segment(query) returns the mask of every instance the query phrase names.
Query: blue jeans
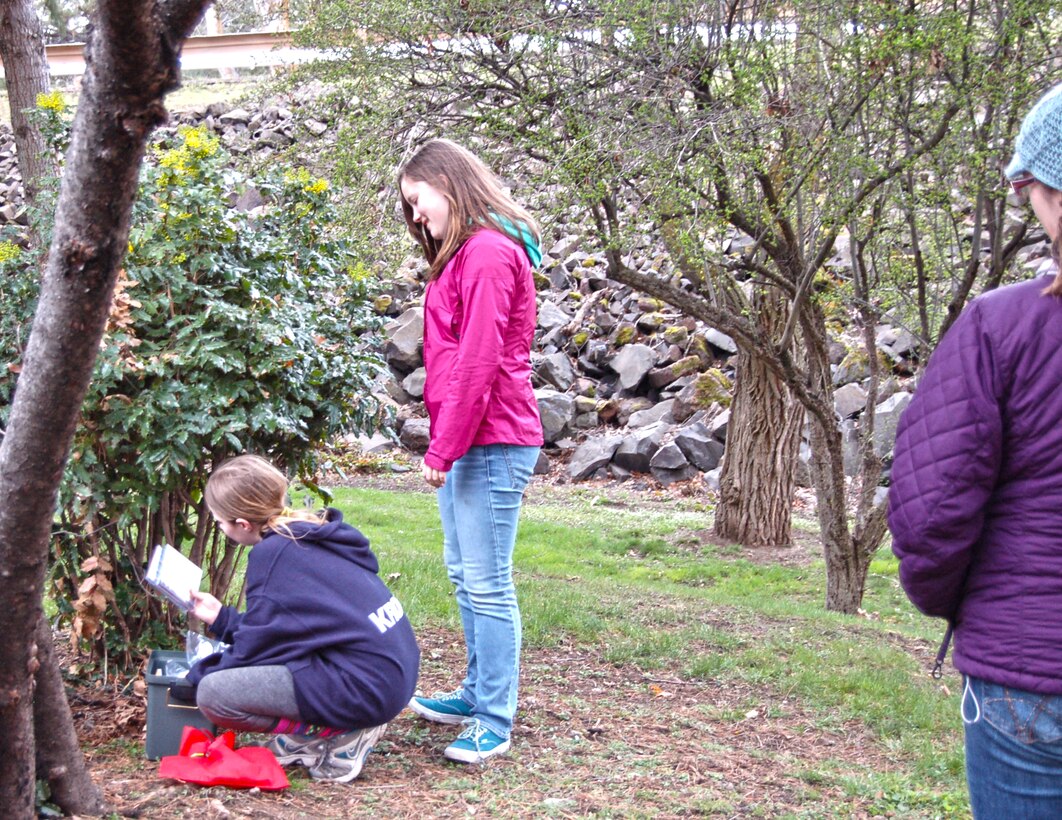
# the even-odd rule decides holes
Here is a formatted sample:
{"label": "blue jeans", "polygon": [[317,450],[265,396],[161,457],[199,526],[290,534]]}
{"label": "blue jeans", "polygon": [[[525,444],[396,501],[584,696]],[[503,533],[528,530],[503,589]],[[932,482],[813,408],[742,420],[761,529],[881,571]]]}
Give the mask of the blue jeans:
{"label": "blue jeans", "polygon": [[966,766],[971,805],[976,820],[1030,820],[1062,817],[1062,696],[1038,694],[995,684],[967,676],[961,704],[965,733]]}
{"label": "blue jeans", "polygon": [[508,738],[516,711],[521,637],[521,621],[512,574],[512,561],[523,494],[538,458],[539,447],[496,444],[472,447],[453,466],[437,494],[444,539],[444,559],[449,579],[453,583],[467,647],[467,673],[462,685],[464,699],[471,705],[473,716],[498,735]]}

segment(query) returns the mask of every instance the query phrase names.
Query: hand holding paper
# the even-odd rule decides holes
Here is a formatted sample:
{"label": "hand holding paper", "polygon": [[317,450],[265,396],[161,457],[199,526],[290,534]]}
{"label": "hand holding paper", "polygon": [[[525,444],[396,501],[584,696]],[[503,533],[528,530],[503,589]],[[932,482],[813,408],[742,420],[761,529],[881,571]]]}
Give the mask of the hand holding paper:
{"label": "hand holding paper", "polygon": [[192,611],[194,604],[191,595],[191,591],[198,591],[202,581],[203,570],[187,558],[179,551],[172,546],[163,544],[155,547],[144,580],[154,589],[184,611]]}
{"label": "hand holding paper", "polygon": [[221,609],[222,604],[217,598],[210,594],[205,592],[193,592],[191,598],[193,605],[192,614],[208,626],[213,624],[217,617]]}

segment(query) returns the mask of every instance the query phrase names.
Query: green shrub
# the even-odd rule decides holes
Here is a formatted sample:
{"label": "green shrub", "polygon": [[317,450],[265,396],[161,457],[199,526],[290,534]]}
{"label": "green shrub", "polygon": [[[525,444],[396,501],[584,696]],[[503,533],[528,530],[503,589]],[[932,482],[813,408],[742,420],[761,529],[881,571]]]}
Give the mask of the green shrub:
{"label": "green shrub", "polygon": [[[140,576],[151,547],[162,540],[176,545],[207,570],[214,595],[232,600],[238,597],[241,548],[228,544],[202,503],[202,488],[211,464],[244,451],[263,453],[291,472],[311,475],[317,446],[345,430],[371,431],[378,424],[378,406],[369,387],[380,366],[369,345],[378,321],[371,310],[370,272],[354,258],[348,243],[334,235],[328,183],[301,170],[276,169],[253,179],[236,170],[217,139],[205,130],[184,128],[154,146],[143,170],[124,269],[120,274],[92,385],[86,398],[62,489],[54,545],[54,578],[60,612],[70,617],[76,635],[120,665],[134,660],[140,640],[164,641],[171,614],[140,588]],[[0,370],[0,390],[9,395],[18,373],[17,357],[37,287],[33,262],[23,253],[16,271],[9,260],[0,271],[20,284],[9,291],[1,332],[16,357]],[[261,195],[252,209],[235,208],[238,198],[253,190]]]}

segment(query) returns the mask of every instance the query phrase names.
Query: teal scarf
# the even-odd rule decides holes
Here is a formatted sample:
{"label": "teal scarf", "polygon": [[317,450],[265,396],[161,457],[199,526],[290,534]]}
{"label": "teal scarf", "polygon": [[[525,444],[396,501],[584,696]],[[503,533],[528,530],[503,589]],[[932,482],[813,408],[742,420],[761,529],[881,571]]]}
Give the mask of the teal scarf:
{"label": "teal scarf", "polygon": [[533,269],[540,266],[542,259],[542,251],[533,234],[525,223],[515,224],[505,216],[491,213],[491,218],[503,229],[506,234],[523,246],[523,247]]}

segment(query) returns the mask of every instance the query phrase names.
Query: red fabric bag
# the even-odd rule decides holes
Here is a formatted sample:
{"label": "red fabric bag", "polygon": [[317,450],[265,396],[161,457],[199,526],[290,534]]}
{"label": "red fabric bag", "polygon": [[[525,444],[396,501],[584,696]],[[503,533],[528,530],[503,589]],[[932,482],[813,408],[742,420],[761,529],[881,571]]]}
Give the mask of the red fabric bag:
{"label": "red fabric bag", "polygon": [[179,754],[161,758],[159,776],[206,786],[217,785],[238,788],[259,788],[263,790],[279,790],[289,787],[289,782],[283,770],[272,753],[264,747],[250,746],[235,749],[235,732],[227,731],[216,737],[201,729],[187,725],[183,731]]}

